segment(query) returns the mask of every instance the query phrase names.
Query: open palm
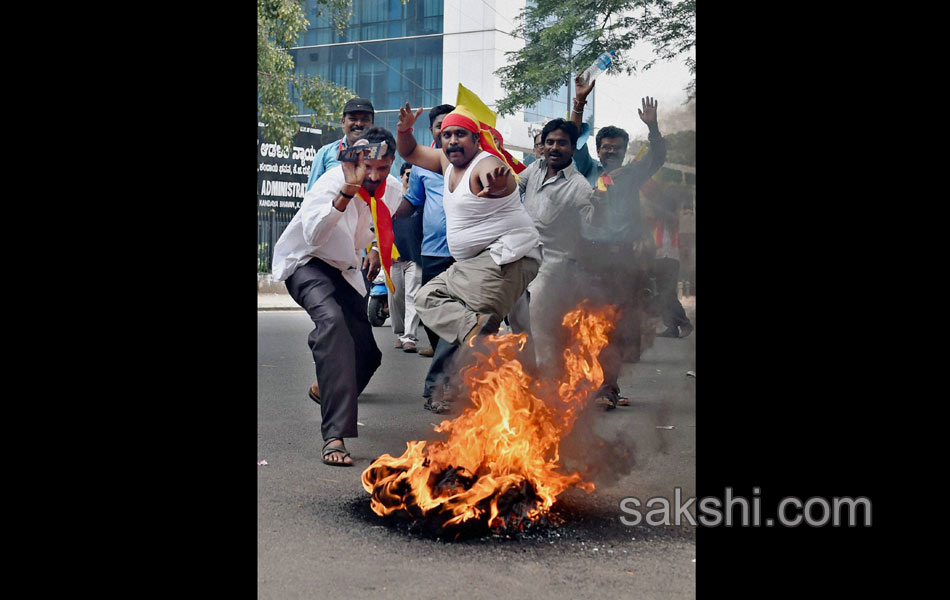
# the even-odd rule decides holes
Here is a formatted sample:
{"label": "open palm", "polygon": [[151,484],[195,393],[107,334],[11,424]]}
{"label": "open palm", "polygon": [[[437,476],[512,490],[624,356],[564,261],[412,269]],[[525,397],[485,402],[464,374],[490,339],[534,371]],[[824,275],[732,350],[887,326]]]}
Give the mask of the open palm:
{"label": "open palm", "polygon": [[648,125],[657,123],[657,103],[654,98],[646,97],[642,99],[642,108],[637,110],[642,121]]}

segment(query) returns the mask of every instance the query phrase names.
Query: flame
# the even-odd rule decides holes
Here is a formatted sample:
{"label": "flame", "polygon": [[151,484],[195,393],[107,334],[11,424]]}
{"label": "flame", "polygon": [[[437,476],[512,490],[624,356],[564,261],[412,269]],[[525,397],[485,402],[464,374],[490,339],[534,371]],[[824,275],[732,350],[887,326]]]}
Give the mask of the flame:
{"label": "flame", "polygon": [[536,520],[548,512],[560,493],[572,486],[591,492],[595,487],[578,473],[562,473],[559,469],[559,443],[572,428],[578,412],[603,381],[603,371],[596,357],[607,344],[607,333],[613,328],[617,310],[611,306],[591,309],[586,301],[563,317],[562,325],[569,329],[571,342],[564,351],[564,376],[553,386],[532,380],[517,357],[527,341],[525,334],[488,335],[481,347],[469,346],[475,363],[462,370],[466,389],[471,390],[471,405],[453,420],[445,420],[434,430],[447,436],[444,442],[410,441],[403,456],[380,455],[361,475],[363,487],[371,496],[371,509],[378,515],[404,514],[416,519],[435,519],[445,528],[478,519],[494,529]]}

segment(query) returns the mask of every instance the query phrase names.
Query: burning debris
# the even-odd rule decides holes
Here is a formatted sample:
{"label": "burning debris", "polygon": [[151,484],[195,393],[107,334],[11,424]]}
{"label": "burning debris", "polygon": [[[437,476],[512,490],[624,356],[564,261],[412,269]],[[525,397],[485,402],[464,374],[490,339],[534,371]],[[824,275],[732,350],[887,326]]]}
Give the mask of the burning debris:
{"label": "burning debris", "polygon": [[614,326],[616,312],[613,306],[591,309],[586,303],[564,316],[563,325],[569,329],[571,341],[564,353],[564,374],[558,382],[534,381],[517,358],[527,340],[524,334],[491,335],[470,349],[475,363],[461,371],[472,402],[457,419],[444,421],[434,430],[447,435],[445,442],[408,441],[406,451],[401,457],[379,456],[362,475],[363,488],[371,495],[371,509],[380,516],[395,516],[421,521],[446,533],[474,528],[495,530],[523,528],[546,518],[559,493],[573,486],[592,492],[595,484],[584,481],[580,473],[560,473],[559,446],[562,438],[570,431],[580,410],[603,381],[603,372],[597,358],[607,343],[607,334]]}

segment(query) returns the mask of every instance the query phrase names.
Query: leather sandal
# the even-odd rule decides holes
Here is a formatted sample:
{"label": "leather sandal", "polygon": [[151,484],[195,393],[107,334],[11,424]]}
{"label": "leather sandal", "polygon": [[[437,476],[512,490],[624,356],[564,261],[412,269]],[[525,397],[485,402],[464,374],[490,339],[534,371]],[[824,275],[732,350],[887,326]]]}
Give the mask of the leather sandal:
{"label": "leather sandal", "polygon": [[596,404],[605,408],[605,410],[614,410],[620,403],[620,397],[619,392],[611,390],[602,390],[595,399]]}
{"label": "leather sandal", "polygon": [[[317,386],[316,381],[308,390],[308,397],[319,405],[321,404],[321,398],[318,385]],[[317,390],[318,393],[314,394],[314,386]]]}
{"label": "leather sandal", "polygon": [[[346,450],[344,446],[339,446],[329,447],[329,444],[335,441],[339,441],[343,442],[342,438],[329,438],[323,446],[323,463],[334,466],[343,466],[348,467],[354,464],[343,462],[347,457],[351,456],[349,451]],[[327,458],[333,453],[340,453],[344,455],[337,461],[332,461]]]}
{"label": "leather sandal", "polygon": [[425,399],[424,408],[436,414],[448,412],[452,409],[449,403],[443,400],[433,399],[429,397]]}

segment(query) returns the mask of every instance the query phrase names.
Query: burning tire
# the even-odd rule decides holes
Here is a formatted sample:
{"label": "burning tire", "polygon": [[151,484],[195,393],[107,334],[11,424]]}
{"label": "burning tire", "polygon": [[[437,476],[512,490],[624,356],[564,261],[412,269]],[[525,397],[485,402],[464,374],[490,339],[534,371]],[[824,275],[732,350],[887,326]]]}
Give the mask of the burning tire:
{"label": "burning tire", "polygon": [[424,529],[433,529],[451,535],[467,530],[522,529],[545,518],[560,493],[573,486],[592,493],[594,487],[581,473],[563,472],[558,456],[561,438],[570,431],[579,412],[603,382],[603,372],[597,359],[615,322],[615,309],[610,306],[591,311],[586,305],[565,315],[563,323],[570,330],[572,342],[565,352],[564,375],[557,380],[535,385],[519,359],[525,334],[490,335],[471,347],[471,363],[460,369],[471,405],[456,418],[438,425],[434,431],[447,435],[444,441],[411,441],[402,456],[381,455],[362,473],[361,481],[375,514],[410,520]]}

